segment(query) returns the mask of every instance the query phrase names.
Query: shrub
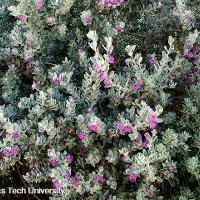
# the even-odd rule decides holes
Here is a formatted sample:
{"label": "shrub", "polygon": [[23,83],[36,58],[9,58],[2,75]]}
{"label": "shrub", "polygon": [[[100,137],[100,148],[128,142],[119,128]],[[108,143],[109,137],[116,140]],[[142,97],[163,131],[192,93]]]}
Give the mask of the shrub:
{"label": "shrub", "polygon": [[1,174],[9,173],[15,165],[26,166],[26,170],[22,171],[23,178],[29,184],[37,187],[40,183],[52,184],[53,189],[65,189],[63,194],[52,194],[50,199],[135,199],[139,200],[152,199],[198,199],[199,194],[200,166],[199,155],[200,137],[199,110],[200,88],[199,65],[200,61],[199,52],[199,1],[184,2],[184,0],[168,1],[107,0],[97,1],[60,0],[54,1],[30,1],[19,0],[2,2],[0,11],[2,18],[0,22],[1,32],[1,79],[0,112],[1,138],[0,147],[1,157],[0,162]]}

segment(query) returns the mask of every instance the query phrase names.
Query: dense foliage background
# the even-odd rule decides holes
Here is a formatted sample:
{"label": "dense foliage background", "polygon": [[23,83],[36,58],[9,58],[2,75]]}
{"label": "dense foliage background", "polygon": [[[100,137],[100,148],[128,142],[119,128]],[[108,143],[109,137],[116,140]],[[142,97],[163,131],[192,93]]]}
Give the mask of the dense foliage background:
{"label": "dense foliage background", "polygon": [[[64,194],[51,194],[48,199],[72,199],[139,200],[156,199],[177,200],[199,199],[200,163],[199,157],[200,141],[200,78],[199,70],[200,60],[199,46],[200,42],[199,32],[200,28],[200,1],[169,0],[29,0],[1,0],[0,5],[0,129],[0,175],[14,177],[18,175],[26,186],[60,189],[64,189]],[[42,195],[41,199],[47,198]]]}

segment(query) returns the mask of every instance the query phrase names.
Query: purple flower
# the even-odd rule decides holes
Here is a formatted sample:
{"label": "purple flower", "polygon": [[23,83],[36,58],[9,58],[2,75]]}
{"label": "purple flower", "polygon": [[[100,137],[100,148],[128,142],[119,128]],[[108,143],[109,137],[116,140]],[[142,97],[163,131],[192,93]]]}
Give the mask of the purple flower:
{"label": "purple flower", "polygon": [[73,156],[71,154],[67,154],[66,159],[66,160],[70,165],[73,161]]}
{"label": "purple flower", "polygon": [[79,132],[77,135],[78,139],[80,140],[84,140],[86,138],[86,134],[82,132]]}
{"label": "purple flower", "polygon": [[104,80],[106,76],[106,74],[104,70],[100,69],[98,72],[99,78],[100,80]]}
{"label": "purple flower", "polygon": [[13,139],[17,140],[18,138],[19,140],[19,133],[16,131],[12,131],[11,134]]}
{"label": "purple flower", "polygon": [[59,85],[60,84],[62,79],[60,75],[59,77],[56,73],[53,78],[52,83],[55,85]]}
{"label": "purple flower", "polygon": [[120,22],[120,23],[115,26],[115,27],[117,31],[117,32],[122,33],[120,32],[124,32],[125,24],[124,22]]}
{"label": "purple flower", "polygon": [[8,157],[14,155],[16,155],[20,150],[18,146],[16,145],[15,145],[10,148],[6,148],[1,152],[1,156],[4,157]]}
{"label": "purple flower", "polygon": [[156,128],[157,124],[158,123],[153,122],[149,122],[149,128],[154,129]]}
{"label": "purple flower", "polygon": [[91,25],[92,23],[92,14],[90,10],[86,10],[88,11],[83,11],[81,14],[81,20],[85,26]]}
{"label": "purple flower", "polygon": [[30,46],[34,45],[33,44],[33,40],[30,38],[26,40],[26,44]]}
{"label": "purple flower", "polygon": [[112,55],[108,55],[106,58],[106,61],[107,59],[108,63],[113,64],[115,64],[115,60],[113,56]]}
{"label": "purple flower", "polygon": [[15,146],[11,147],[11,155],[13,155],[17,154],[20,150],[18,146],[14,145]]}
{"label": "purple flower", "polygon": [[92,107],[90,107],[87,109],[87,113],[92,113]]}
{"label": "purple flower", "polygon": [[136,136],[134,140],[137,144],[141,144],[142,140],[142,136],[140,134]]}
{"label": "purple flower", "polygon": [[58,161],[57,158],[53,157],[49,159],[49,163],[54,167],[55,167]]}
{"label": "purple flower", "polygon": [[41,9],[43,5],[43,0],[37,0],[36,3],[37,9]]}
{"label": "purple flower", "polygon": [[27,71],[29,71],[31,67],[31,62],[27,62],[25,65],[26,72]]}
{"label": "purple flower", "polygon": [[176,72],[170,72],[169,75],[171,77],[176,77]]}
{"label": "purple flower", "polygon": [[128,133],[132,132],[133,127],[131,125],[120,123],[117,124],[117,129],[124,133],[127,133],[128,131]]}
{"label": "purple flower", "polygon": [[130,97],[129,96],[125,96],[124,100],[125,98],[125,101],[129,101],[130,99]]}
{"label": "purple flower", "polygon": [[93,124],[88,124],[87,127],[89,130],[97,133],[100,132],[100,129],[97,125]]}
{"label": "purple flower", "polygon": [[52,183],[52,187],[55,189],[60,189],[61,187],[61,185],[58,180],[54,180]]}
{"label": "purple flower", "polygon": [[64,178],[68,181],[70,179],[71,175],[72,174],[68,171],[64,174]]}
{"label": "purple flower", "polygon": [[138,175],[134,172],[133,171],[130,175],[129,173],[128,179],[130,182],[135,183],[137,179]]}
{"label": "purple flower", "polygon": [[8,157],[12,154],[11,153],[10,149],[6,148],[1,152],[1,156],[4,157]]}
{"label": "purple flower", "polygon": [[147,132],[143,134],[145,135],[144,136],[147,140],[151,138],[151,135]]}
{"label": "purple flower", "polygon": [[157,125],[158,119],[157,115],[154,113],[152,113],[148,115],[147,119],[149,124],[149,128],[151,129],[155,129]]}
{"label": "purple flower", "polygon": [[79,176],[75,176],[73,179],[73,184],[76,188],[80,183],[80,177]]}
{"label": "purple flower", "polygon": [[98,184],[102,184],[105,180],[104,176],[100,175],[96,175],[94,178],[95,182],[100,183]]}
{"label": "purple flower", "polygon": [[91,16],[85,16],[83,19],[83,23],[85,26],[90,25],[92,24],[92,20]]}
{"label": "purple flower", "polygon": [[188,51],[187,57],[190,59],[193,58],[193,52],[192,51]]}
{"label": "purple flower", "polygon": [[120,158],[121,160],[125,162],[127,158],[125,155],[121,155]]}
{"label": "purple flower", "polygon": [[143,82],[142,80],[140,80],[136,81],[132,86],[132,89],[136,91],[140,90],[142,86]]}
{"label": "purple flower", "polygon": [[109,86],[111,82],[110,78],[108,77],[106,77],[103,82],[104,84],[104,86],[105,88]]}
{"label": "purple flower", "polygon": [[37,90],[35,91],[39,91],[40,90],[40,86],[39,82],[38,82],[34,80],[33,79],[32,89]]}
{"label": "purple flower", "polygon": [[150,60],[149,58],[149,64],[153,65],[157,63],[155,62],[157,62],[155,58],[151,58]]}
{"label": "purple flower", "polygon": [[50,154],[53,150],[54,149],[50,148],[47,150],[48,154]]}
{"label": "purple flower", "polygon": [[187,13],[186,19],[187,17],[188,23],[189,21],[192,25],[193,27],[195,24],[195,22],[193,14],[191,10]]}
{"label": "purple flower", "polygon": [[146,139],[143,144],[143,147],[146,149],[150,148],[149,147],[149,143]]}
{"label": "purple flower", "polygon": [[125,0],[102,0],[101,6],[104,8],[115,7],[116,6],[120,6],[123,2],[124,4]]}
{"label": "purple flower", "polygon": [[24,22],[26,20],[26,16],[22,14],[21,13],[18,17],[18,19],[22,22]]}
{"label": "purple flower", "polygon": [[102,67],[98,64],[95,64],[94,67],[98,72],[101,68]]}
{"label": "purple flower", "polygon": [[81,53],[85,52],[84,48],[80,47],[78,50],[80,54]]}
{"label": "purple flower", "polygon": [[191,50],[193,48],[193,44],[189,43],[187,45],[187,49]]}

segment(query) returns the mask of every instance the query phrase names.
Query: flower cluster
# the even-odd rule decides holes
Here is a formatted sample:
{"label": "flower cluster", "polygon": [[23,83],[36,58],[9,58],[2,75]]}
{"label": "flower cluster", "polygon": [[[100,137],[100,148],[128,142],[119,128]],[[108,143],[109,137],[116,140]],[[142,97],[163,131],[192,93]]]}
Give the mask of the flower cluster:
{"label": "flower cluster", "polygon": [[20,150],[18,146],[15,145],[9,148],[6,148],[2,151],[0,153],[2,157],[8,157],[16,155]]}
{"label": "flower cluster", "polygon": [[103,8],[115,7],[114,8],[117,6],[119,6],[123,4],[124,2],[125,4],[125,0],[102,0],[101,4]]}
{"label": "flower cluster", "polygon": [[83,11],[81,14],[81,19],[84,25],[87,26],[92,24],[92,14],[90,10],[86,11]]}

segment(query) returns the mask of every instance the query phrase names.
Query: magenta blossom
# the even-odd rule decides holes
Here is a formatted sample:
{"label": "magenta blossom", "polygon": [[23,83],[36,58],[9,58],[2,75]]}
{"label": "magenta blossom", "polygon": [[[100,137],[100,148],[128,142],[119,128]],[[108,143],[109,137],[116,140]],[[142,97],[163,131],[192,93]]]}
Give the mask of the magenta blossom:
{"label": "magenta blossom", "polygon": [[27,62],[25,65],[26,72],[27,71],[29,71],[31,67],[31,62]]}
{"label": "magenta blossom", "polygon": [[57,158],[53,157],[49,159],[49,163],[54,167],[55,167],[58,161]]}
{"label": "magenta blossom", "polygon": [[98,72],[101,68],[102,67],[98,64],[95,64],[94,67]]}
{"label": "magenta blossom", "polygon": [[34,45],[33,44],[33,40],[29,38],[29,39],[26,40],[26,44],[30,46]]}
{"label": "magenta blossom", "polygon": [[105,79],[106,75],[105,71],[101,69],[98,71],[99,79],[101,80]]}
{"label": "magenta blossom", "polygon": [[104,8],[108,8],[110,6],[109,1],[110,0],[102,0],[101,6]]}
{"label": "magenta blossom", "polygon": [[64,177],[67,181],[70,180],[71,174],[68,170],[64,175]]}
{"label": "magenta blossom", "polygon": [[170,72],[168,75],[171,77],[176,77],[176,72]]}
{"label": "magenta blossom", "polygon": [[120,32],[118,33],[124,32],[125,24],[126,23],[120,23],[115,26],[115,27],[117,31],[118,32]]}
{"label": "magenta blossom", "polygon": [[83,20],[83,24],[86,26],[91,25],[92,24],[92,20],[91,16],[84,16],[82,20]]}
{"label": "magenta blossom", "polygon": [[104,86],[105,88],[109,86],[111,82],[110,78],[108,77],[106,77],[103,82],[104,84]]}
{"label": "magenta blossom", "polygon": [[120,158],[121,160],[125,162],[127,158],[125,155],[121,155]]}
{"label": "magenta blossom", "polygon": [[155,113],[151,113],[150,115],[149,113],[147,120],[148,120],[149,128],[151,129],[155,129],[157,125],[158,119],[157,115]]}
{"label": "magenta blossom", "polygon": [[39,82],[38,82],[34,80],[33,79],[32,89],[39,91],[40,90],[40,86]]}
{"label": "magenta blossom", "polygon": [[17,140],[18,138],[19,140],[19,133],[16,131],[12,131],[11,134],[13,139]]}
{"label": "magenta blossom", "polygon": [[145,133],[144,134],[145,139],[147,139],[147,140],[151,138],[151,135],[147,132]]}
{"label": "magenta blossom", "polygon": [[144,134],[145,140],[143,144],[143,146],[145,149],[149,148],[150,143],[149,142],[150,137],[151,139],[151,135],[147,132]]}
{"label": "magenta blossom", "polygon": [[53,150],[52,148],[48,148],[48,150],[47,151],[49,155]]}
{"label": "magenta blossom", "polygon": [[177,8],[175,6],[172,10],[172,12],[174,16],[178,16]]}
{"label": "magenta blossom", "polygon": [[54,180],[52,183],[52,187],[55,189],[60,189],[61,187],[61,185],[59,181],[58,180]]}
{"label": "magenta blossom", "polygon": [[90,107],[87,109],[87,113],[92,113],[92,107]]}
{"label": "magenta blossom", "polygon": [[4,157],[9,157],[13,155],[16,155],[20,150],[18,146],[15,145],[10,148],[6,148],[1,152],[1,156]]}
{"label": "magenta blossom", "polygon": [[136,91],[140,90],[142,86],[143,82],[142,80],[140,80],[136,81],[132,86],[132,89]]}
{"label": "magenta blossom", "polygon": [[80,140],[84,140],[86,138],[86,134],[82,132],[79,132],[77,135],[78,139]]}
{"label": "magenta blossom", "polygon": [[128,179],[130,182],[135,183],[137,179],[138,175],[134,172],[133,171],[130,175],[129,173]]}
{"label": "magenta blossom", "polygon": [[106,61],[107,59],[108,63],[113,64],[115,64],[115,60],[113,56],[112,55],[108,55],[106,58]]}
{"label": "magenta blossom", "polygon": [[117,129],[124,133],[127,133],[128,131],[128,133],[132,132],[133,127],[131,125],[120,123],[117,124]]}
{"label": "magenta blossom", "polygon": [[138,135],[134,138],[134,140],[136,143],[136,144],[140,145],[142,142],[142,136],[140,134]]}
{"label": "magenta blossom", "polygon": [[59,77],[56,73],[56,75],[54,75],[52,82],[54,85],[59,85],[60,84],[62,79],[60,75]]}
{"label": "magenta blossom", "polygon": [[114,7],[119,6],[126,1],[124,0],[102,0],[101,6],[104,8]]}
{"label": "magenta blossom", "polygon": [[89,130],[97,133],[100,132],[100,129],[97,125],[93,124],[88,124],[87,127]]}
{"label": "magenta blossom", "polygon": [[18,146],[15,145],[11,147],[11,155],[16,155],[20,150]]}
{"label": "magenta blossom", "polygon": [[188,51],[187,57],[190,59],[193,58],[193,52],[192,51]]}
{"label": "magenta blossom", "polygon": [[150,60],[149,58],[149,64],[153,65],[157,63],[155,62],[157,62],[155,58],[151,58]]}
{"label": "magenta blossom", "polygon": [[188,43],[186,47],[187,47],[187,49],[191,50],[193,48],[193,44],[192,43]]}
{"label": "magenta blossom", "polygon": [[125,96],[125,101],[129,101],[130,99],[130,97],[129,96]]}
{"label": "magenta blossom", "polygon": [[36,5],[37,9],[41,9],[43,6],[43,0],[37,0]]}
{"label": "magenta blossom", "polygon": [[94,178],[95,182],[100,183],[98,184],[102,184],[105,180],[104,176],[100,175],[96,175]]}
{"label": "magenta blossom", "polygon": [[10,149],[6,148],[1,152],[1,156],[3,157],[7,157],[11,156],[11,153]]}
{"label": "magenta blossom", "polygon": [[22,14],[21,13],[18,17],[18,19],[22,22],[24,22],[26,20],[26,16]]}
{"label": "magenta blossom", "polygon": [[80,183],[80,177],[79,176],[75,176],[73,179],[73,184],[76,188]]}
{"label": "magenta blossom", "polygon": [[66,159],[66,160],[70,165],[72,163],[74,159],[72,155],[71,154],[67,154]]}
{"label": "magenta blossom", "polygon": [[149,141],[145,140],[143,144],[143,148],[146,149],[150,148],[149,147]]}

